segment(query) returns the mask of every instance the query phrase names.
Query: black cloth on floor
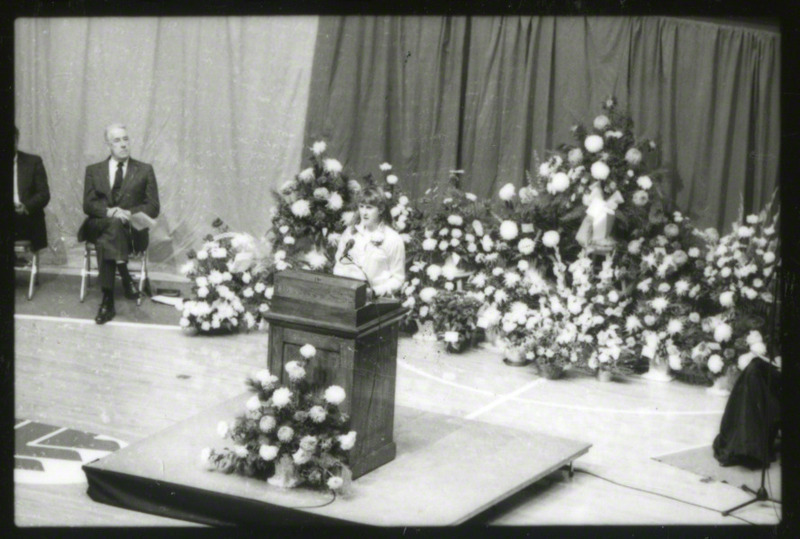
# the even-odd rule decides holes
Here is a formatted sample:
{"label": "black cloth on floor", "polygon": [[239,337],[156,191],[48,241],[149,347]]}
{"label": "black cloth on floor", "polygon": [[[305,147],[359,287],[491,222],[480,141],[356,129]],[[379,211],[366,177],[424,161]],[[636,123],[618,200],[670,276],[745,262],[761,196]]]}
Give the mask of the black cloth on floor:
{"label": "black cloth on floor", "polygon": [[774,444],[780,423],[780,405],[779,401],[781,378],[781,373],[775,366],[755,357],[741,374],[733,387],[721,420],[720,431],[713,443],[714,456],[722,466],[741,465],[752,468],[760,468],[765,462],[766,457],[771,463],[776,457]]}

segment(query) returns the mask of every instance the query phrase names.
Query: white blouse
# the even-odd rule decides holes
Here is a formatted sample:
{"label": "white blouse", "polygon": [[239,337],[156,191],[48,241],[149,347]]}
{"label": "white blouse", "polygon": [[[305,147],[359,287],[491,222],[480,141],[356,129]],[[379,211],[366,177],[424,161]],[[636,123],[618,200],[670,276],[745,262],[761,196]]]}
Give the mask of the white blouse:
{"label": "white blouse", "polygon": [[[367,280],[376,295],[380,296],[393,294],[399,290],[405,280],[405,249],[403,241],[399,234],[389,226],[381,224],[371,233],[360,225],[347,228],[340,239],[335,259],[333,271],[335,275]],[[353,244],[345,257],[346,245],[353,239]]]}

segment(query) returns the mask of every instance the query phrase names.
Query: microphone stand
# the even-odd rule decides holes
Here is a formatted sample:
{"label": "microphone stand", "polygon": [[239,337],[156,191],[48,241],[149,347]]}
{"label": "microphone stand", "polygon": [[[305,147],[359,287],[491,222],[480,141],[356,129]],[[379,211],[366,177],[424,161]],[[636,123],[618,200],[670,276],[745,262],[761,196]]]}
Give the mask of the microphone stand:
{"label": "microphone stand", "polygon": [[351,258],[349,250],[339,259],[340,261],[345,259],[350,261],[357,269],[359,269],[364,276],[369,292],[369,297],[374,298],[376,297],[374,290],[371,284],[368,276],[363,267],[356,262],[353,258]]}
{"label": "microphone stand", "polygon": [[[778,504],[783,504],[780,500],[775,499],[770,496],[765,487],[765,481],[767,470],[770,466],[770,449],[772,441],[769,439],[770,421],[764,421],[765,437],[765,453],[761,471],[760,486],[756,491],[744,484],[740,488],[755,497],[721,513],[722,516],[727,516],[736,511],[757,502],[768,501]],[[776,335],[777,317],[779,314],[779,298],[778,294],[781,290],[781,268],[777,268],[774,288],[775,293],[771,313],[771,323],[769,328],[772,342],[778,342],[773,339],[780,336]],[[772,356],[770,356],[767,371],[767,388],[762,399],[764,408],[764,414],[767,414],[769,399],[769,391],[771,387],[773,363]]]}

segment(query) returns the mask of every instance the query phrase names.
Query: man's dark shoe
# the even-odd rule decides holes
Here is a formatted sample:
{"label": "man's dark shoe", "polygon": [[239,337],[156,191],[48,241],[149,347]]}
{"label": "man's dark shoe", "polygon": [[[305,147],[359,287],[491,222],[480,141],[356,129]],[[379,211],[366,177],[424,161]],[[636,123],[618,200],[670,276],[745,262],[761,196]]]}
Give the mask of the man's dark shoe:
{"label": "man's dark shoe", "polygon": [[101,325],[113,319],[116,313],[114,307],[113,303],[108,301],[104,297],[104,300],[102,301],[95,320],[96,323]]}
{"label": "man's dark shoe", "polygon": [[123,279],[122,282],[123,288],[123,292],[126,299],[132,300],[136,300],[140,298],[140,293],[137,289],[132,280]]}

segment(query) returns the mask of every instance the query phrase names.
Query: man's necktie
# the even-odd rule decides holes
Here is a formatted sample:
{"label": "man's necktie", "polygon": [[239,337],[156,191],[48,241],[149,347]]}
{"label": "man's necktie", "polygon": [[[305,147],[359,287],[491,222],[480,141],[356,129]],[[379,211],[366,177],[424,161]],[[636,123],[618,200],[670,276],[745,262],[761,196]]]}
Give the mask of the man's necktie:
{"label": "man's necktie", "polygon": [[123,180],[123,162],[118,162],[111,194],[112,194],[112,204],[117,205],[118,201],[119,194]]}

